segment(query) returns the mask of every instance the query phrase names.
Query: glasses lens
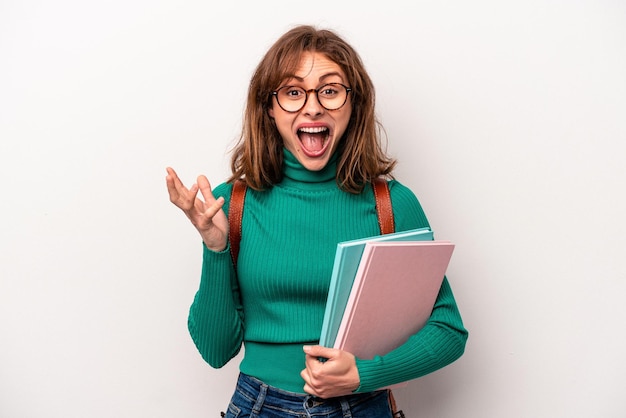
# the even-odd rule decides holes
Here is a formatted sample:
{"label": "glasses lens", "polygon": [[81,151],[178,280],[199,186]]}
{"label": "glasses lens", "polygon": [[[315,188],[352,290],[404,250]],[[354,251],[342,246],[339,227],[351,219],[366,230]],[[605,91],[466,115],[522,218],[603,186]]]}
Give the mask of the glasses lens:
{"label": "glasses lens", "polygon": [[320,104],[324,107],[329,110],[335,110],[343,106],[346,100],[347,96],[347,92],[345,87],[340,84],[336,84],[332,83],[323,86],[319,89],[317,94]]}
{"label": "glasses lens", "polygon": [[280,106],[285,110],[289,112],[294,112],[300,110],[303,106],[306,100],[307,95],[305,90],[301,88],[297,87],[290,86],[286,86],[277,90],[276,97]]}

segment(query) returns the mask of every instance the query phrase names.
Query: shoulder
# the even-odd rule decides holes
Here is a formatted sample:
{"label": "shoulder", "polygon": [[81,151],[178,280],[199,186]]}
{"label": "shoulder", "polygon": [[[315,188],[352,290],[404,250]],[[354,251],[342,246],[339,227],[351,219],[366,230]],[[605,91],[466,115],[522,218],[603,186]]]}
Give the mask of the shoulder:
{"label": "shoulder", "polygon": [[398,181],[396,179],[388,181],[388,183],[393,206],[395,207],[397,205],[404,208],[410,209],[411,207],[420,206],[419,202],[417,197],[412,190],[403,184]]}
{"label": "shoulder", "polygon": [[398,231],[403,230],[420,227],[428,227],[429,225],[426,215],[416,195],[409,187],[394,179],[388,181],[392,203],[394,215],[396,219],[396,227]]}
{"label": "shoulder", "polygon": [[[224,197],[225,203],[223,209],[227,211],[229,208],[234,186],[234,183],[230,182],[223,182],[214,188],[212,191],[215,198]],[[247,196],[256,192],[256,191],[248,187],[245,191],[244,199],[247,199]]]}
{"label": "shoulder", "polygon": [[220,184],[212,189],[213,194],[216,198],[220,197],[224,197],[227,201],[229,201],[231,192],[232,190],[232,183],[229,183],[225,182]]}

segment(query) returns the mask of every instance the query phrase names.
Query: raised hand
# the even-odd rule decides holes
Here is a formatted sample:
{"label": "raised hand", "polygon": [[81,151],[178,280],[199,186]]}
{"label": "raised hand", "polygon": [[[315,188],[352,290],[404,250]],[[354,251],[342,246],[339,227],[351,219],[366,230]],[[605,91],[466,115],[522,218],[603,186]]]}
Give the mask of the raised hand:
{"label": "raised hand", "polygon": [[[210,184],[208,180],[204,175],[200,175],[197,179],[197,183],[193,184],[189,189],[185,187],[175,171],[171,168],[167,167],[166,183],[170,199],[172,203],[183,211],[200,234],[206,246],[213,251],[221,251],[225,249],[227,245],[228,233],[228,220],[222,208],[224,204],[224,200],[221,196],[216,200],[212,192]],[[202,194],[203,200],[198,197],[198,190]]]}

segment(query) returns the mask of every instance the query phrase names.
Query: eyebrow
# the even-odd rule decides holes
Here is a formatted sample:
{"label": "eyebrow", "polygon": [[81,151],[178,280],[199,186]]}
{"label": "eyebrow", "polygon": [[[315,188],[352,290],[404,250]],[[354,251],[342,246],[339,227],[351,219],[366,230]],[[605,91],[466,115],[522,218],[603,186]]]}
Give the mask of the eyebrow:
{"label": "eyebrow", "polygon": [[[340,73],[338,72],[331,72],[321,76],[318,81],[323,81],[328,78],[333,76],[337,76],[343,81],[344,79]],[[304,77],[300,77],[293,74],[289,75],[287,75],[286,80],[290,79],[294,79],[297,81],[302,82],[304,81]]]}

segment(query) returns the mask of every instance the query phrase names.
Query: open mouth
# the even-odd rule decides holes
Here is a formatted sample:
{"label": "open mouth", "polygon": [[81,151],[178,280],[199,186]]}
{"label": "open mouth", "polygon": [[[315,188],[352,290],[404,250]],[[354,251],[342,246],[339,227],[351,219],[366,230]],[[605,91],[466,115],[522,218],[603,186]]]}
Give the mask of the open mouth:
{"label": "open mouth", "polygon": [[317,157],[324,154],[329,143],[329,129],[326,127],[305,127],[298,129],[297,134],[301,144],[303,152],[310,157]]}

